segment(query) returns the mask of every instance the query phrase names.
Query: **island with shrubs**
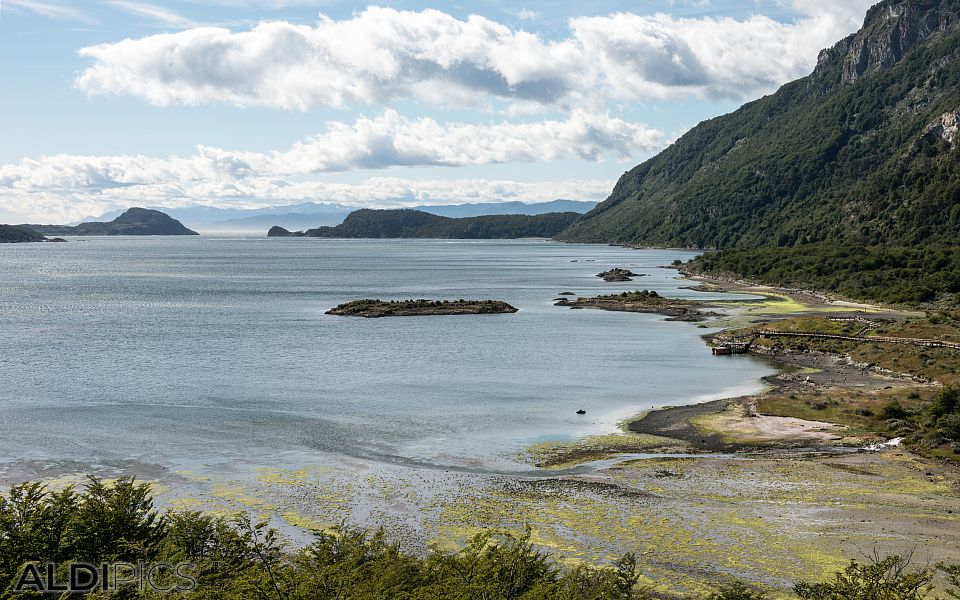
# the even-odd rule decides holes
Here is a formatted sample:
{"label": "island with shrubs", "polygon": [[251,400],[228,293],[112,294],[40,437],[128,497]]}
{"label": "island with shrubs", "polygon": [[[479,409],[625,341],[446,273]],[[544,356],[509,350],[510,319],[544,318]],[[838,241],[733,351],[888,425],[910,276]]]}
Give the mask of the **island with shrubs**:
{"label": "island with shrubs", "polygon": [[425,299],[403,300],[394,300],[364,299],[341,304],[327,311],[329,315],[375,318],[393,316],[463,315],[516,313],[518,309],[503,301],[491,300],[433,300]]}
{"label": "island with shrubs", "polygon": [[0,243],[48,242],[66,242],[61,238],[48,238],[42,234],[26,227],[0,224]]}
{"label": "island with shrubs", "polygon": [[626,282],[631,281],[635,277],[641,277],[645,274],[637,274],[627,269],[617,267],[610,270],[602,272],[596,275],[598,278],[603,278],[605,282]]}
{"label": "island with shrubs", "polygon": [[706,305],[700,302],[690,300],[667,298],[659,295],[656,291],[644,290],[624,292],[619,294],[590,297],[579,297],[574,300],[563,298],[557,299],[554,306],[561,306],[576,309],[582,309],[586,308],[603,310],[659,314],[667,316],[668,320],[683,321],[701,321],[713,316],[718,316],[717,313],[705,311]]}

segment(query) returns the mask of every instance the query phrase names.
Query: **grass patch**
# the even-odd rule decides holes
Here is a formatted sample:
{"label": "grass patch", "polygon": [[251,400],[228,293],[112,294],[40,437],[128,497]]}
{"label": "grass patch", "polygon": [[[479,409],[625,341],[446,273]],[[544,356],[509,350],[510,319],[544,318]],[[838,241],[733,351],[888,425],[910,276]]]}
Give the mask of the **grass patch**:
{"label": "grass patch", "polygon": [[765,415],[797,418],[814,421],[823,421],[845,426],[851,436],[866,436],[883,435],[889,437],[894,434],[881,416],[886,405],[895,400],[900,402],[908,410],[917,409],[932,398],[937,389],[927,387],[868,391],[845,389],[832,389],[827,391],[813,390],[807,393],[776,394],[757,399],[758,412]]}

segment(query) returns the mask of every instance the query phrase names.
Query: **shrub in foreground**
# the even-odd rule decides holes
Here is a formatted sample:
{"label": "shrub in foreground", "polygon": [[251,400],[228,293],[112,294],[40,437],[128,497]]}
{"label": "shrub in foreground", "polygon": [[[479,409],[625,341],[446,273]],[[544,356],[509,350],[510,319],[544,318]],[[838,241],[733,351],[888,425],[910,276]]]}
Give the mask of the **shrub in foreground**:
{"label": "shrub in foreground", "polygon": [[[179,596],[202,600],[263,599],[294,600],[322,598],[353,599],[429,599],[619,600],[651,598],[639,585],[637,557],[628,553],[608,567],[562,567],[532,546],[529,529],[520,535],[486,532],[474,536],[456,553],[434,548],[424,557],[405,553],[381,531],[373,533],[342,526],[330,532],[316,532],[316,540],[305,548],[288,549],[276,531],[241,514],[232,520],[192,511],[161,513],[154,508],[149,485],[128,477],[109,482],[92,477],[80,492],[71,486],[54,493],[38,483],[19,484],[0,497],[0,576],[3,585],[0,599],[58,597],[36,593],[16,594],[12,585],[32,564],[57,563],[56,579],[61,581],[72,562],[126,562],[191,563],[190,575],[196,585],[188,595],[129,584],[89,594],[88,598],[145,599]],[[921,600],[929,597],[932,570],[911,568],[907,559],[892,557],[863,564],[855,562],[826,582],[796,584],[797,597],[812,600]],[[707,600],[765,600],[767,595],[740,582],[722,587]],[[960,586],[960,566],[938,566],[955,588]],[[159,584],[168,583],[174,576],[160,573]]]}

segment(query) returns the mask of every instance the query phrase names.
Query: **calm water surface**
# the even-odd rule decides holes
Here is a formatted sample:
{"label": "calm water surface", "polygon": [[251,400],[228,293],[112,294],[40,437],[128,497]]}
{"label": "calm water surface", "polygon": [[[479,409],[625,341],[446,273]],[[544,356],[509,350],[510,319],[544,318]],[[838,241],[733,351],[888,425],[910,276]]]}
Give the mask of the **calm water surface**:
{"label": "calm water surface", "polygon": [[[673,271],[657,267],[693,253],[523,241],[231,239],[203,238],[83,238],[64,244],[0,245],[0,457],[9,478],[24,464],[108,465],[128,461],[165,468],[242,470],[244,466],[362,461],[490,470],[523,469],[514,459],[517,452],[538,441],[613,431],[618,420],[653,406],[693,402],[757,389],[770,367],[749,358],[715,359],[699,338],[706,330],[653,315],[568,310],[551,304],[563,290],[585,295],[648,288],[668,296],[697,297]],[[495,298],[520,308],[517,314],[450,317],[352,319],[322,314],[337,303],[367,297]],[[618,265],[647,275],[631,283],[605,284],[594,274]]]}

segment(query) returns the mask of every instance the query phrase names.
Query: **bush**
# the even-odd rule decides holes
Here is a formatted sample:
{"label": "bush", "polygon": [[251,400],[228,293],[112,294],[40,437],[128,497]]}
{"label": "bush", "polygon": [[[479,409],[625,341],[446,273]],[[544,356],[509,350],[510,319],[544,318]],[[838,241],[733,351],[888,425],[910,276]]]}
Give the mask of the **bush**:
{"label": "bush", "polygon": [[945,387],[938,392],[927,411],[928,415],[935,420],[939,419],[960,409],[960,388],[949,387]]}
{"label": "bush", "polygon": [[718,591],[711,594],[707,600],[765,600],[769,597],[764,592],[754,589],[739,581],[721,587]]}
{"label": "bush", "polygon": [[[315,598],[470,600],[474,598],[540,600],[624,600],[650,598],[646,591],[638,588],[638,564],[634,554],[627,554],[607,567],[563,568],[532,545],[530,529],[519,535],[487,531],[474,536],[456,553],[433,548],[425,558],[404,552],[381,531],[372,533],[344,526],[316,534],[316,540],[306,548],[289,550],[277,532],[242,515],[232,520],[196,512],[157,513],[148,486],[126,477],[109,483],[93,477],[80,493],[71,488],[54,494],[38,483],[21,484],[0,497],[0,573],[7,588],[27,561],[130,561],[132,557],[169,562],[190,561],[199,587],[189,596],[197,600],[228,600],[254,598],[278,600],[311,600]],[[925,597],[933,574],[927,570],[911,570],[907,559],[892,557],[864,565],[854,562],[827,583],[798,583],[794,589],[800,598],[814,600],[919,600]],[[712,593],[708,600],[766,600],[767,594],[736,581]],[[160,596],[127,588],[98,598],[152,599]],[[959,583],[960,566],[938,565],[955,587]]]}
{"label": "bush", "polygon": [[907,412],[897,400],[890,400],[881,410],[878,416],[883,420],[889,420],[893,419],[902,420],[907,416]]}
{"label": "bush", "polygon": [[813,584],[802,581],[796,584],[794,591],[801,599],[808,600],[920,600],[927,598],[932,589],[933,572],[926,569],[911,569],[909,557],[891,556],[883,559],[875,558],[868,564],[861,564],[853,560],[844,571],[835,573],[831,582]]}

